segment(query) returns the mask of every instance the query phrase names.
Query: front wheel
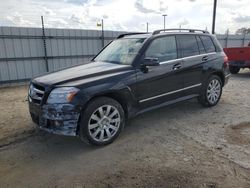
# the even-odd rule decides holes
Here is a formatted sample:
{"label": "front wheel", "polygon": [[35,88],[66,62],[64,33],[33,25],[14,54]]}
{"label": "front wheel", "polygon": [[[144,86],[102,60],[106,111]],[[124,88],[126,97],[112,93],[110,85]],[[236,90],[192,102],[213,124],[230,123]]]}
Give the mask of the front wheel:
{"label": "front wheel", "polygon": [[81,118],[79,135],[82,140],[87,141],[94,145],[106,145],[111,143],[117,138],[121,131],[125,123],[125,118],[124,111],[121,105],[115,100],[111,98],[105,97],[100,97],[90,102],[85,110],[82,114]]}
{"label": "front wheel", "polygon": [[212,75],[208,80],[208,81],[205,86],[202,90],[200,96],[198,97],[198,101],[204,106],[209,107],[214,106],[219,102],[222,92],[222,82],[220,78],[216,75]]}

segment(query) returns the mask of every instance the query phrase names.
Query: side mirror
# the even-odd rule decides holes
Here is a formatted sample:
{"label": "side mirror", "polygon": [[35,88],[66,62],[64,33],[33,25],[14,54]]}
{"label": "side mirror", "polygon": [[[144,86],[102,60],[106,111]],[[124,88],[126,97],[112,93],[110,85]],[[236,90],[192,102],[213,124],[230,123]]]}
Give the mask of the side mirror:
{"label": "side mirror", "polygon": [[143,62],[142,66],[147,66],[145,67],[150,66],[159,66],[159,59],[154,57],[148,57],[144,59]]}
{"label": "side mirror", "polygon": [[145,73],[149,72],[148,71],[148,66],[158,66],[160,65],[159,62],[158,58],[148,57],[144,59],[141,65],[141,71]]}

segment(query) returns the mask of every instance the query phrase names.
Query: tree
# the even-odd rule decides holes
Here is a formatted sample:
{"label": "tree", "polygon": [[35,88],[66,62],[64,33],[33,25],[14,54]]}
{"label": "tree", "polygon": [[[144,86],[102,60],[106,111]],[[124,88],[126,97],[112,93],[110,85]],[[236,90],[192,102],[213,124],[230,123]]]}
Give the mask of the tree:
{"label": "tree", "polygon": [[244,27],[239,29],[234,33],[240,35],[246,34],[250,34],[250,28],[246,28]]}

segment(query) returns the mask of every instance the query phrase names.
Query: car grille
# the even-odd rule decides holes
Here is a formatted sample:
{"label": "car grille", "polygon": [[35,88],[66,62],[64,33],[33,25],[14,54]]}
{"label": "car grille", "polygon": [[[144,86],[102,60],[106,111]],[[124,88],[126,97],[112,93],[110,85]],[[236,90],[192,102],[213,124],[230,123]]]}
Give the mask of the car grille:
{"label": "car grille", "polygon": [[45,88],[42,86],[32,83],[31,82],[29,90],[29,94],[30,102],[36,103],[37,104],[41,104],[45,91]]}

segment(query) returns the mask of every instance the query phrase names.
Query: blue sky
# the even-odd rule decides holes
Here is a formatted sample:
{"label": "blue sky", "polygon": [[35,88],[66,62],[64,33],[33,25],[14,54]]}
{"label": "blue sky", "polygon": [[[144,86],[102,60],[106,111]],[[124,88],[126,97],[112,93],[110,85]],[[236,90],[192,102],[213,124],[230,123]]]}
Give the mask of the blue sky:
{"label": "blue sky", "polygon": [[[40,15],[44,16],[46,27],[61,28],[99,29],[96,25],[102,19],[104,19],[104,25],[105,29],[110,30],[145,31],[147,21],[149,24],[149,30],[152,31],[163,27],[163,19],[162,14],[167,14],[166,25],[169,28],[175,28],[181,26],[183,28],[189,28],[206,29],[211,30],[211,26],[213,5],[213,0],[0,0],[0,26],[6,26],[41,27]],[[246,27],[250,27],[250,0],[218,0],[216,27],[216,33],[224,33],[228,28],[232,34],[237,28]]]}

